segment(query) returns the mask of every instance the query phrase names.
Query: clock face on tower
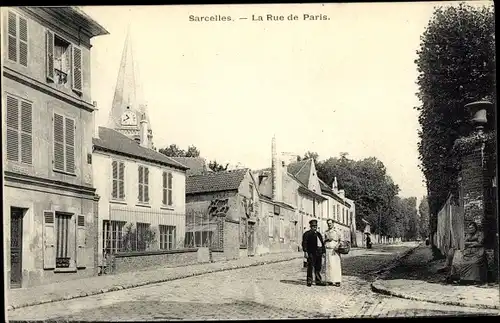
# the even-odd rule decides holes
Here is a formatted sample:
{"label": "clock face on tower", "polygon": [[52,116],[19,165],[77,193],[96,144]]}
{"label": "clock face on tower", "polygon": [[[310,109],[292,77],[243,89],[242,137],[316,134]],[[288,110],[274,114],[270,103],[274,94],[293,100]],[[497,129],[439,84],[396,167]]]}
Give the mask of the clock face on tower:
{"label": "clock face on tower", "polygon": [[137,125],[137,119],[136,114],[132,111],[127,111],[123,113],[121,117],[121,124],[124,125],[128,126],[133,125]]}

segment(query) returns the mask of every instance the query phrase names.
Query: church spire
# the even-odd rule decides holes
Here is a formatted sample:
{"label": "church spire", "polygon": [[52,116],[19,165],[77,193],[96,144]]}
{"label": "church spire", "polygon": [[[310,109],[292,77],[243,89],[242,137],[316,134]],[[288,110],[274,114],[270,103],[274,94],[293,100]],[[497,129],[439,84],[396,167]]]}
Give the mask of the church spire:
{"label": "church spire", "polygon": [[127,33],[120,63],[112,105],[109,116],[108,123],[108,127],[124,133],[134,139],[140,138],[140,122],[145,114],[148,126],[148,136],[152,141],[152,132],[146,103],[143,99],[137,71],[134,59],[131,33],[130,24],[127,29]]}

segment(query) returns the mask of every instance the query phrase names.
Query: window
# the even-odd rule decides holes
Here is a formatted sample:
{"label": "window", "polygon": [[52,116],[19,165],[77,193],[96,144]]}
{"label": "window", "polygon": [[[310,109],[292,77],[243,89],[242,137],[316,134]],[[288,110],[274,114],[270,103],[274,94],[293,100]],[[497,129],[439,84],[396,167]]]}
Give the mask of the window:
{"label": "window", "polygon": [[122,250],[123,246],[123,233],[126,222],[122,221],[115,221],[103,220],[103,244],[104,254],[113,254]]}
{"label": "window", "polygon": [[27,20],[13,12],[9,11],[8,14],[8,59],[19,64],[27,67],[28,59],[28,27]]}
{"label": "window", "polygon": [[112,161],[112,198],[114,199],[118,199],[122,200],[125,198],[124,179],[124,169],[125,167],[124,162],[118,161]]}
{"label": "window", "polygon": [[248,224],[246,219],[245,218],[241,218],[240,221],[240,227],[239,225],[240,231],[240,235],[239,233],[240,241],[240,248],[247,248],[247,236]]}
{"label": "window", "polygon": [[341,205],[337,204],[337,219],[335,220],[340,221],[340,206]]}
{"label": "window", "polygon": [[137,251],[144,251],[148,248],[150,241],[151,243],[150,238],[148,235],[150,232],[150,224],[148,223],[142,223],[138,222],[137,225]]}
{"label": "window", "polygon": [[281,240],[284,240],[284,218],[280,218],[279,221],[279,236]]}
{"label": "window", "polygon": [[56,113],[54,113],[54,125],[53,129],[54,151],[54,169],[57,170],[73,174],[75,173],[75,121],[72,119]]}
{"label": "window", "polygon": [[78,93],[81,94],[82,90],[82,50],[49,30],[46,31],[46,76],[48,81],[63,85],[67,85],[71,82],[71,88]]}
{"label": "window", "polygon": [[172,180],[173,178],[172,173],[168,172],[163,172],[163,197],[162,201],[163,205],[171,206],[173,205],[173,201],[172,192],[173,194],[172,185],[173,187]]}
{"label": "window", "polygon": [[269,237],[274,237],[274,217],[271,215],[269,215],[268,218],[268,229]]}
{"label": "window", "polygon": [[143,166],[139,166],[138,169],[138,199],[140,203],[149,203],[149,170],[148,168]]}
{"label": "window", "polygon": [[24,100],[18,99],[7,94],[6,101],[6,123],[7,129],[6,134],[7,156],[8,160],[20,162],[28,164],[32,164],[32,104]]}
{"label": "window", "polygon": [[176,230],[175,226],[159,225],[160,233],[160,249],[165,250],[170,250],[175,249]]}
{"label": "window", "polygon": [[254,201],[254,187],[252,183],[250,183],[249,186],[250,198],[252,204]]}
{"label": "window", "polygon": [[70,227],[71,215],[59,213],[56,212],[56,268],[68,268],[70,265],[70,248],[69,243]]}

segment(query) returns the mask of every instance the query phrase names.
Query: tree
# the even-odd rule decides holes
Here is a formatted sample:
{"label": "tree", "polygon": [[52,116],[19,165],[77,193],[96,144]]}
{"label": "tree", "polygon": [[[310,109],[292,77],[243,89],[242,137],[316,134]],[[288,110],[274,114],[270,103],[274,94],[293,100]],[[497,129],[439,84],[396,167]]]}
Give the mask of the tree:
{"label": "tree", "polygon": [[304,155],[303,159],[305,160],[306,159],[312,159],[316,162],[315,163],[317,162],[319,157],[318,153],[309,151],[307,151]]}
{"label": "tree", "polygon": [[456,191],[457,177],[457,166],[450,155],[455,140],[469,132],[468,115],[464,108],[464,104],[487,97],[496,102],[495,83],[495,59],[494,14],[492,6],[477,8],[462,3],[458,7],[436,8],[427,28],[421,38],[420,48],[417,52],[418,57],[416,63],[419,74],[417,82],[419,89],[417,94],[422,106],[415,107],[419,112],[419,122],[421,126],[419,133],[420,140],[418,147],[422,169],[427,183],[429,212],[431,218],[431,232],[435,231],[437,223],[436,215],[446,200],[448,193]]}
{"label": "tree", "polygon": [[425,195],[420,202],[419,207],[419,216],[420,214],[419,223],[419,233],[422,238],[425,238],[429,236],[429,224],[430,226],[429,219],[429,207],[428,203],[427,198]]}
{"label": "tree", "polygon": [[172,157],[199,157],[200,155],[200,151],[193,145],[189,146],[187,151],[183,151],[185,150],[179,148],[176,144],[171,144],[171,145],[165,148],[163,148],[159,149],[159,152],[167,156]]}
{"label": "tree", "polygon": [[221,164],[220,164],[215,160],[209,162],[208,166],[211,170],[215,172],[226,171],[229,165],[229,163],[228,162],[225,166]]}

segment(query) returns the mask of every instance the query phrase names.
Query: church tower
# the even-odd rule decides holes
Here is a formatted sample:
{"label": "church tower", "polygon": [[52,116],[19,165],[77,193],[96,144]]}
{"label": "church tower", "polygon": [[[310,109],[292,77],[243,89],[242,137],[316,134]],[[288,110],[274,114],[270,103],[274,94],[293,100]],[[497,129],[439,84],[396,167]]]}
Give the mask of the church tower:
{"label": "church tower", "polygon": [[[141,136],[141,124],[147,124],[147,135],[148,139],[147,144],[148,148],[153,148],[152,140],[153,136],[146,103],[142,95],[141,87],[139,83],[138,74],[133,57],[131,37],[129,28],[127,33],[119,69],[111,110],[109,116],[107,127],[116,130],[129,137],[135,140],[139,143]],[[147,123],[142,122],[144,119]]]}

